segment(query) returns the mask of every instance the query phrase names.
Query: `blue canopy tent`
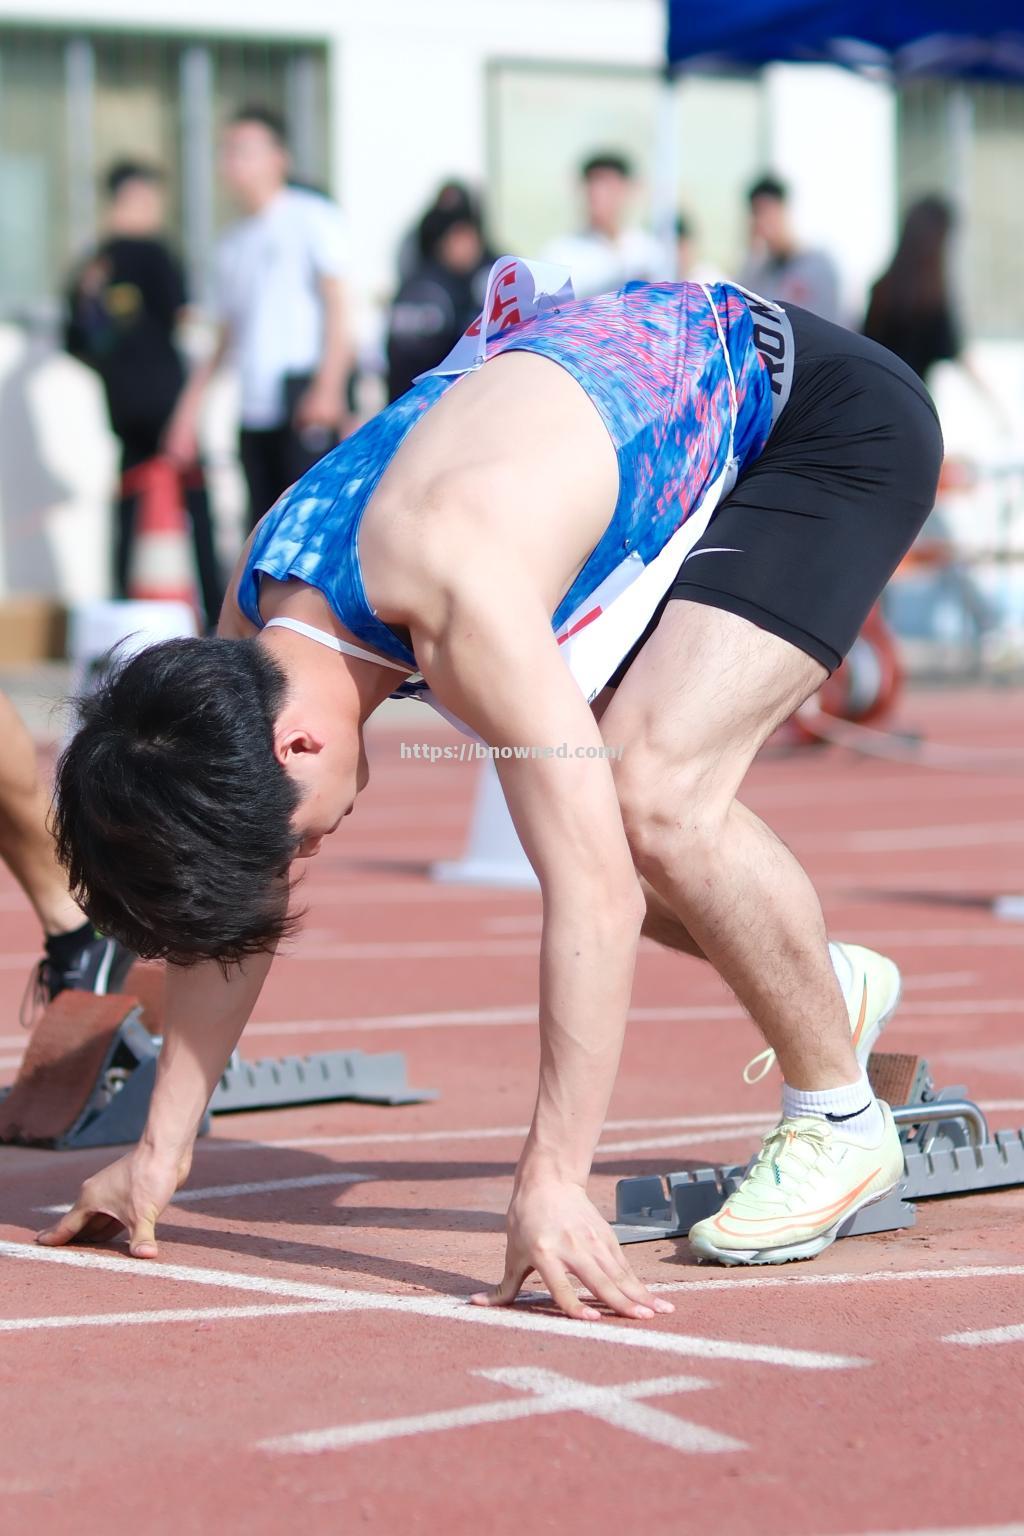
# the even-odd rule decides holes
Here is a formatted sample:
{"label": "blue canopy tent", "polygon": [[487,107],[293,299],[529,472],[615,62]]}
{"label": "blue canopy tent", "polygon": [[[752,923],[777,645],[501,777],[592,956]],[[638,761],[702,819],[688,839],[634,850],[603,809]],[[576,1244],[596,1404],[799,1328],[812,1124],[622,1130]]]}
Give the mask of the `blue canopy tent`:
{"label": "blue canopy tent", "polygon": [[1024,79],[1024,17],[1019,0],[915,0],[895,4],[875,0],[731,0],[727,5],[711,6],[704,0],[668,0],[667,60],[670,71],[754,68],[773,62],[831,63],[858,69],[880,69],[898,78],[926,74],[957,78]]}
{"label": "blue canopy tent", "polygon": [[[898,81],[927,75],[957,80],[1024,80],[1024,14],[1021,0],[853,0],[728,0],[728,4],[709,5],[706,0],[667,0],[666,81],[656,155],[656,226],[667,234],[671,230],[677,173],[672,82],[682,74],[751,71],[772,63],[822,63],[842,66]],[[965,92],[949,104],[957,198],[962,189],[972,120]]]}

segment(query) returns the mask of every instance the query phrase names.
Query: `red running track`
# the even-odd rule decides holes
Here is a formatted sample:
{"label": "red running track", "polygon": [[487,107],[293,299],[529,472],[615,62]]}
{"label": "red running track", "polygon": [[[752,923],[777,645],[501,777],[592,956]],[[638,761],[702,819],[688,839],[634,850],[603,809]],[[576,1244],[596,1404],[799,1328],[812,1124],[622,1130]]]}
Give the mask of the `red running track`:
{"label": "red running track", "polygon": [[[189,1188],[163,1224],[160,1262],[131,1262],[122,1248],[39,1251],[30,1235],[111,1154],[3,1150],[0,1493],[7,1529],[83,1535],[117,1524],[147,1533],[460,1532],[707,1530],[735,1536],[1024,1529],[1020,1444],[1024,1371],[1024,1190],[927,1204],[912,1233],[843,1240],[814,1263],[748,1272],[695,1267],[685,1244],[655,1243],[630,1250],[641,1275],[675,1295],[675,1316],[650,1323],[571,1324],[536,1304],[497,1314],[468,1308],[462,1298],[500,1273],[502,1214],[535,1080],[536,897],[431,886],[424,865],[460,851],[475,768],[400,760],[397,731],[381,728],[370,743],[374,780],[357,813],[310,870],[306,932],[274,971],[245,1044],[249,1055],[353,1045],[406,1051],[413,1083],[440,1088],[440,1102],[397,1110],[340,1105],[222,1119],[199,1149]],[[906,997],[885,1043],[927,1055],[940,1082],[966,1082],[996,1126],[1024,1124],[1020,926],[994,918],[989,897],[1024,889],[1024,795],[1015,776],[927,772],[823,751],[759,762],[747,798],[793,844],[820,885],[834,934],[886,947],[906,971]],[[773,1114],[778,1084],[744,1088],[739,1072],[759,1041],[706,969],[648,947],[642,955],[625,1058],[593,1180],[596,1199],[609,1212],[618,1176],[746,1155]],[[1010,694],[912,696],[902,722],[954,743],[1022,744]],[[37,936],[9,880],[0,889],[5,936],[0,973],[7,1019],[0,1056],[10,1076],[24,1039],[13,1021]],[[425,712],[405,728],[438,741]]]}

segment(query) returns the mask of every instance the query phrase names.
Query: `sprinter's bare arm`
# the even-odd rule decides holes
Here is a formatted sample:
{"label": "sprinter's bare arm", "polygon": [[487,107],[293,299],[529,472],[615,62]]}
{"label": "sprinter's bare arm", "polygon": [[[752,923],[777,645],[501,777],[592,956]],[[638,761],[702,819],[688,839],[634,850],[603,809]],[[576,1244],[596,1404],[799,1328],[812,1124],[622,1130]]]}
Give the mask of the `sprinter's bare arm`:
{"label": "sprinter's bare arm", "polygon": [[[597,1316],[577,1295],[569,1276],[574,1276],[601,1302],[622,1315],[640,1317],[665,1309],[633,1275],[610,1228],[586,1197],[587,1179],[619,1063],[644,904],[626,841],[611,772],[592,713],[561,659],[544,602],[529,569],[479,542],[447,577],[433,570],[433,586],[444,598],[410,621],[415,654],[437,697],[493,746],[513,753],[499,758],[499,772],[516,827],[541,882],[544,912],[540,970],[541,1067],[533,1123],[520,1161],[508,1216],[508,1244],[504,1279],[483,1301],[511,1303],[528,1274],[536,1269],[561,1309],[574,1318]],[[563,741],[569,755],[553,755]]]}

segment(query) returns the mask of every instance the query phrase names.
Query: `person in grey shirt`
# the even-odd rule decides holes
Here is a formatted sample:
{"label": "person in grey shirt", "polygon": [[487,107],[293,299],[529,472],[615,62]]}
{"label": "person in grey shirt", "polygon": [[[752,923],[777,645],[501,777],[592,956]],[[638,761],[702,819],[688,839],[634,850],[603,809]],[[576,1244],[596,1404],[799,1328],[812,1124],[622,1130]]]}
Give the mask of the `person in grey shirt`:
{"label": "person in grey shirt", "polygon": [[775,177],[765,176],[753,185],[748,192],[750,215],[750,255],[740,274],[740,283],[763,297],[797,305],[829,321],[841,324],[838,275],[832,258],[823,251],[801,247],[792,226],[787,186]]}

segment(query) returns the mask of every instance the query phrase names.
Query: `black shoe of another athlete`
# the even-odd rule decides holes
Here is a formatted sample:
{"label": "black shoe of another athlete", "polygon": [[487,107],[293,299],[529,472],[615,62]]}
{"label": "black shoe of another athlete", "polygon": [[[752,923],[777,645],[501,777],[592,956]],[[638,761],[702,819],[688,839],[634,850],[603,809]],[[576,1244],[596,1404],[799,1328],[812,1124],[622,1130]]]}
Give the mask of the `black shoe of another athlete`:
{"label": "black shoe of another athlete", "polygon": [[105,937],[92,931],[75,952],[61,964],[48,953],[39,961],[30,979],[22,1009],[22,1024],[30,1028],[38,1018],[40,1012],[61,993],[67,990],[77,990],[102,995],[119,993],[137,956],[115,939]]}

